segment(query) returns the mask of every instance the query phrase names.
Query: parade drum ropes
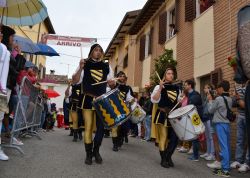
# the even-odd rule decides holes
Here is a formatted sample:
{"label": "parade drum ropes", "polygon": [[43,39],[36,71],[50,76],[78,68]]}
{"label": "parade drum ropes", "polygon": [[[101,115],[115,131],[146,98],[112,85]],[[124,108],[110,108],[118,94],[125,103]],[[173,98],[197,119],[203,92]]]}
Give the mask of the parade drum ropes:
{"label": "parade drum ropes", "polygon": [[205,129],[204,124],[203,124],[195,106],[193,105],[187,105],[187,106],[179,108],[170,113],[168,117],[171,124],[176,133],[180,140],[184,141],[188,141],[192,140],[197,139],[200,134],[203,133],[204,133]]}
{"label": "parade drum ropes", "polygon": [[96,110],[96,112],[102,121],[103,121],[104,125],[105,128],[110,129],[113,127],[115,127],[122,124],[123,123],[127,120],[128,120],[130,113],[130,111],[128,107],[119,94],[119,90],[118,89],[114,89],[107,93],[102,95],[94,100],[93,105]]}

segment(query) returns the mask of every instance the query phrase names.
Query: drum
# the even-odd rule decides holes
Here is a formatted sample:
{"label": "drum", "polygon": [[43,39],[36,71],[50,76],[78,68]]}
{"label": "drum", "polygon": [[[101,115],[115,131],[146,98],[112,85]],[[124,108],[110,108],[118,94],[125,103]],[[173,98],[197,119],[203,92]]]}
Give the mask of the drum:
{"label": "drum", "polygon": [[132,123],[137,124],[143,122],[144,118],[145,120],[146,114],[146,113],[138,103],[134,102],[131,106],[131,112],[132,110],[131,114],[130,119],[132,122]]}
{"label": "drum", "polygon": [[168,117],[171,124],[173,128],[180,140],[184,141],[188,141],[192,140],[197,139],[199,135],[205,131],[205,127],[201,120],[196,108],[194,105],[187,105],[187,106],[180,108],[177,109],[170,113]]}
{"label": "drum", "polygon": [[118,89],[114,89],[107,93],[102,95],[94,100],[93,103],[93,105],[99,117],[103,122],[106,129],[110,129],[119,125],[120,125],[129,119],[130,111],[128,107],[124,101],[122,99],[119,94],[119,90]]}

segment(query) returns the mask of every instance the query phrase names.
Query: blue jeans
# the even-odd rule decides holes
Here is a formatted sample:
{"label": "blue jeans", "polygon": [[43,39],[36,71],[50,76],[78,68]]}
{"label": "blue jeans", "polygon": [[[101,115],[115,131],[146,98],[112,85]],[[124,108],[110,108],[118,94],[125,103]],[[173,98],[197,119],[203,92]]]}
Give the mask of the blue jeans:
{"label": "blue jeans", "polygon": [[196,139],[192,141],[193,151],[193,158],[195,159],[199,159],[199,141],[200,140]]}
{"label": "blue jeans", "polygon": [[42,111],[41,119],[40,128],[42,128],[45,121],[45,119],[46,115],[44,111]]}
{"label": "blue jeans", "polygon": [[205,122],[204,121],[205,129],[206,142],[207,148],[207,153],[214,156],[215,152],[213,138],[212,134],[213,134],[211,123],[211,120],[209,120]]}
{"label": "blue jeans", "polygon": [[245,144],[246,140],[246,119],[244,115],[238,115],[237,120],[237,137],[236,148],[235,157],[236,161],[237,161],[242,164],[243,164],[245,160],[244,151]]}
{"label": "blue jeans", "polygon": [[151,115],[147,115],[144,121],[145,127],[145,140],[150,140],[151,136],[151,120],[152,116]]}
{"label": "blue jeans", "polygon": [[230,169],[230,124],[226,123],[215,123],[216,131],[219,143],[220,149],[221,164],[223,172],[224,171],[229,171]]}

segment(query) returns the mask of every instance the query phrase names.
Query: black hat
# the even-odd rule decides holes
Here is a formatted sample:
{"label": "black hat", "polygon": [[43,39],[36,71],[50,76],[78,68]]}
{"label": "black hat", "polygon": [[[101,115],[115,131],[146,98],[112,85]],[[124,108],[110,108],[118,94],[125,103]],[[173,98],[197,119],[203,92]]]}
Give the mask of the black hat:
{"label": "black hat", "polygon": [[99,44],[95,44],[91,46],[90,51],[88,57],[90,57],[93,51],[96,47],[100,47],[103,53],[103,49]]}
{"label": "black hat", "polygon": [[3,35],[2,43],[6,45],[8,48],[9,44],[9,38],[10,36],[15,34],[16,33],[15,30],[8,26],[2,25],[1,28],[1,32]]}

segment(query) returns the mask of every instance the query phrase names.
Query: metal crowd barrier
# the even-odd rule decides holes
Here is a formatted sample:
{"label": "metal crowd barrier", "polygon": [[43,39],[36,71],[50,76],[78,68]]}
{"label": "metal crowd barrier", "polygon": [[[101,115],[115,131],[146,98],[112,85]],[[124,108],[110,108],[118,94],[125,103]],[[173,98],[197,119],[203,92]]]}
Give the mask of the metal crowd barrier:
{"label": "metal crowd barrier", "polygon": [[9,144],[5,144],[2,146],[6,147],[11,148],[18,150],[20,153],[24,154],[24,153],[20,146],[15,145],[11,144],[13,143],[13,138],[19,136],[20,134],[25,135],[37,136],[40,140],[41,138],[38,134],[38,129],[41,124],[41,118],[43,109],[43,102],[41,98],[39,96],[39,90],[35,87],[32,84],[28,79],[29,78],[24,77],[20,86],[17,92],[17,104],[15,109],[14,110],[14,116],[12,128],[11,132],[11,136]]}

